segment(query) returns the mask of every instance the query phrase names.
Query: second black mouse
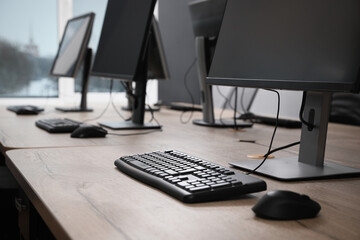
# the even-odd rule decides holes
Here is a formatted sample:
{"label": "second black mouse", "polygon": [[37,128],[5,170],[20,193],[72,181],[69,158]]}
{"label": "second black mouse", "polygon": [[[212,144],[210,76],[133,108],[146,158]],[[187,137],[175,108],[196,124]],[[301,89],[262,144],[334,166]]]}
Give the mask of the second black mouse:
{"label": "second black mouse", "polygon": [[293,220],[316,217],[319,212],[321,208],[319,204],[310,198],[306,195],[299,194],[294,192],[281,190],[275,190],[267,193],[258,201],[252,209],[258,217],[269,219],[280,220]]}
{"label": "second black mouse", "polygon": [[16,111],[17,116],[18,115],[35,115],[39,113],[44,110],[44,109],[33,106],[25,106],[20,108]]}
{"label": "second black mouse", "polygon": [[93,125],[83,124],[82,124],[72,132],[71,135],[72,138],[99,138],[104,137],[107,135],[107,131],[101,127]]}

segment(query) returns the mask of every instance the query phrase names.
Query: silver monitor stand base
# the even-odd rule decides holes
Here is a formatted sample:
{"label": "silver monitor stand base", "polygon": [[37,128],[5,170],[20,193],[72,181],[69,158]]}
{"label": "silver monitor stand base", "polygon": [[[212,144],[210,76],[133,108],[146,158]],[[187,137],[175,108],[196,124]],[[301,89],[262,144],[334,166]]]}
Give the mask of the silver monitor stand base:
{"label": "silver monitor stand base", "polygon": [[[325,162],[323,166],[316,166],[309,164],[299,162],[297,157],[289,158],[267,159],[263,165],[254,173],[262,175],[273,178],[277,180],[286,181],[297,181],[302,180],[323,179],[338,178],[351,177],[355,177],[360,176],[360,169],[357,169],[336,164],[335,163]],[[257,159],[255,160],[250,160],[231,162],[229,164],[244,170],[251,171],[257,167],[262,161],[262,159]]]}

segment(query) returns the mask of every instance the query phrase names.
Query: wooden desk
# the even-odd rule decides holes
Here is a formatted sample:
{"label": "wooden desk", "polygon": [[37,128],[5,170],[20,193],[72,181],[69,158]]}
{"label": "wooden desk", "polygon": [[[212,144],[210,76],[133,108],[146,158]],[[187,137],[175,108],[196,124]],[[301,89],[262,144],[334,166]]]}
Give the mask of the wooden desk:
{"label": "wooden desk", "polygon": [[[194,135],[199,135],[203,137],[198,140],[205,143],[199,145],[199,147],[206,146],[207,139],[215,136],[221,141],[236,141],[240,139],[251,139],[268,144],[272,131],[273,127],[267,127],[265,131],[259,130],[257,125],[256,127],[237,132],[232,131],[228,129],[215,129],[202,127],[194,125],[191,122],[187,124],[181,124],[180,119],[181,112],[163,109],[159,112],[155,113],[158,120],[163,127],[163,132],[140,136],[124,136],[109,135],[105,138],[93,138],[85,139],[71,138],[69,134],[51,134],[35,126],[35,121],[39,119],[50,118],[60,118],[67,117],[75,120],[82,121],[98,115],[99,111],[92,113],[70,113],[66,114],[57,112],[50,114],[31,116],[17,116],[10,118],[0,118],[0,148],[3,154],[8,150],[14,149],[35,148],[70,147],[99,146],[103,146],[127,144],[143,144],[152,143],[165,144],[169,142],[173,142],[174,146],[188,145],[189,139],[194,139]],[[123,121],[114,111],[109,111],[109,114],[100,119],[103,121]],[[119,130],[121,131],[108,130],[109,133],[125,134],[132,133],[138,133],[138,130],[129,131]],[[299,131],[295,130],[292,139],[296,141]],[[201,118],[201,113],[196,112],[193,117]],[[150,113],[146,113],[147,121],[150,117]],[[96,124],[95,120],[88,123]]]}
{"label": "wooden desk", "polygon": [[[24,149],[7,151],[6,164],[57,239],[303,239],[360,239],[360,179],[327,180],[289,183],[280,182],[264,178],[268,185],[268,190],[285,189],[307,194],[322,205],[319,217],[313,219],[294,221],[270,221],[255,217],[251,208],[265,192],[247,195],[235,200],[195,204],[185,204],[157,190],[131,178],[117,170],[112,162],[120,156],[157,150],[177,149],[222,165],[227,166],[227,162],[246,158],[246,154],[265,152],[272,132],[272,127],[257,125],[243,132],[235,132],[224,129],[204,128],[190,124],[182,125],[174,112],[164,111],[159,114],[159,119],[164,126],[164,132],[123,138],[108,138],[110,144],[118,146],[94,146],[100,142],[89,142],[90,147]],[[349,166],[360,168],[359,154],[360,138],[360,128],[330,123],[326,156],[330,161],[339,162]],[[275,139],[275,145],[279,146],[299,139],[299,130],[280,129]],[[277,157],[293,155],[297,152],[297,146],[292,149],[275,153]],[[239,139],[255,139],[257,144],[238,142]]]}

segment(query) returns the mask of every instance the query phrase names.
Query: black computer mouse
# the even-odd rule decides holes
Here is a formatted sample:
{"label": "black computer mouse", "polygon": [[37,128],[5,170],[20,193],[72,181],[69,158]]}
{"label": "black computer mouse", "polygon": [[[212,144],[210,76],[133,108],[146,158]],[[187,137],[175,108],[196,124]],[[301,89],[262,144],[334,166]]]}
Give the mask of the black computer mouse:
{"label": "black computer mouse", "polygon": [[252,209],[258,217],[269,219],[278,220],[294,220],[306,218],[311,218],[316,217],[321,208],[319,204],[310,198],[306,195],[299,194],[294,192],[281,190],[275,190],[267,193],[258,201]]}
{"label": "black computer mouse", "polygon": [[44,110],[44,109],[32,106],[24,106],[20,108],[16,111],[17,116],[18,115],[35,115],[39,113]]}
{"label": "black computer mouse", "polygon": [[106,130],[101,127],[93,125],[86,124],[82,124],[72,132],[71,135],[72,138],[99,138],[104,137],[106,136],[108,132]]}

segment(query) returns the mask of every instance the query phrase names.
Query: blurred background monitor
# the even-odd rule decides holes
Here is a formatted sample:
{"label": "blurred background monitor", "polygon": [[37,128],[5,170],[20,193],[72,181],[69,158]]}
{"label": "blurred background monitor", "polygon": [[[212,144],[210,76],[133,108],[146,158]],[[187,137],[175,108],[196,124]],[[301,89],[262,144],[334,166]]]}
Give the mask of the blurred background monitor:
{"label": "blurred background monitor", "polygon": [[144,123],[146,88],[148,78],[167,78],[168,76],[165,60],[161,46],[161,41],[157,38],[158,34],[156,22],[153,21],[153,13],[156,0],[125,0],[121,1],[113,0],[109,0],[107,7],[100,39],[95,59],[92,70],[92,75],[109,78],[133,82],[135,83],[135,88],[126,90],[132,99],[132,117],[130,121],[116,122],[100,122],[101,125],[112,129],[127,129],[162,128],[157,123]]}
{"label": "blurred background monitor", "polygon": [[88,44],[90,37],[95,15],[93,12],[88,14],[73,18],[68,21],[63,34],[51,71],[51,75],[62,77],[70,77],[75,78],[82,63],[84,62],[82,81],[82,93],[80,107],[78,108],[55,108],[58,110],[66,112],[89,111],[93,111],[87,108],[86,98],[92,54],[91,49],[88,49]]}

